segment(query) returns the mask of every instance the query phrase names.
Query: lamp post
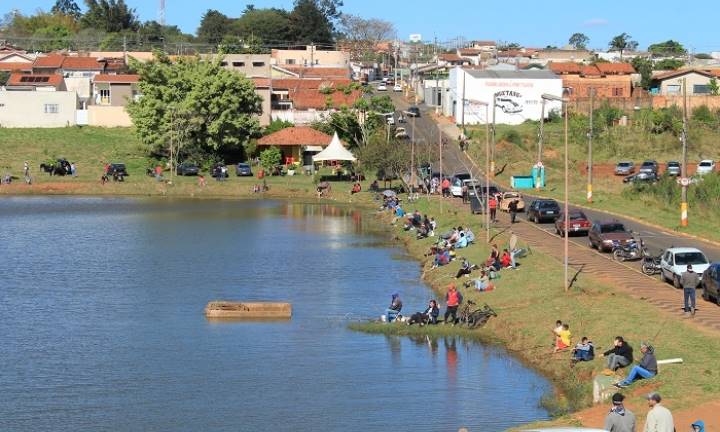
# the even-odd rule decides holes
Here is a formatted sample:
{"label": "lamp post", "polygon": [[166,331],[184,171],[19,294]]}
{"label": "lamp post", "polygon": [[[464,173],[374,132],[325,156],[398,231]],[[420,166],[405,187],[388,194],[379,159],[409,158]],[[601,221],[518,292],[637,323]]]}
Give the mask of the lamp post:
{"label": "lamp post", "polygon": [[542,94],[543,103],[546,101],[557,101],[563,103],[564,113],[564,208],[563,212],[564,222],[563,220],[564,228],[564,289],[567,293],[569,289],[568,267],[569,255],[569,248],[568,229],[569,217],[568,213],[569,209],[569,190],[568,155],[568,100],[562,97],[549,94]]}
{"label": "lamp post", "polygon": [[682,136],[681,134],[683,148],[682,149],[682,158],[683,160],[681,168],[682,189],[681,194],[681,226],[686,227],[688,226],[688,203],[687,194],[689,182],[688,183],[687,154],[688,121],[687,114],[687,83],[685,78],[682,79],[683,97],[683,123]]}

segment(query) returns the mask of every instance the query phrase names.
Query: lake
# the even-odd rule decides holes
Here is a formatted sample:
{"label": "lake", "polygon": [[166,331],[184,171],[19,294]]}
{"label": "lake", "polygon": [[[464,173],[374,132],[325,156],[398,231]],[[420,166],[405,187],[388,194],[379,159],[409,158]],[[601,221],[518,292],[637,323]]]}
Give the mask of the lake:
{"label": "lake", "polygon": [[[349,318],[380,316],[396,290],[401,294],[407,313],[421,310],[433,293],[420,280],[420,267],[377,233],[374,215],[341,207],[295,204],[274,201],[176,200],[106,198],[20,197],[0,199],[0,242],[2,246],[0,302],[0,431],[199,431],[410,430],[453,431],[464,425],[472,431],[496,431],[549,416],[538,404],[542,395],[552,390],[548,381],[499,349],[455,339],[415,339],[357,333],[346,329]],[[218,299],[291,301],[294,318],[284,322],[209,322],[202,313],[207,301]]]}

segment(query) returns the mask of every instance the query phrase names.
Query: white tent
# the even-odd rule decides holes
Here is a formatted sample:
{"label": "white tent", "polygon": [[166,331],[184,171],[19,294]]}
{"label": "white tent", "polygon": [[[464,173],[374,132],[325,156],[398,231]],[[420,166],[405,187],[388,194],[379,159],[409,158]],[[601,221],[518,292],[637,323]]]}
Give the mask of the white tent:
{"label": "white tent", "polygon": [[356,159],[352,153],[343,146],[336,132],[331,142],[323,151],[313,156],[313,162],[332,161],[355,161]]}

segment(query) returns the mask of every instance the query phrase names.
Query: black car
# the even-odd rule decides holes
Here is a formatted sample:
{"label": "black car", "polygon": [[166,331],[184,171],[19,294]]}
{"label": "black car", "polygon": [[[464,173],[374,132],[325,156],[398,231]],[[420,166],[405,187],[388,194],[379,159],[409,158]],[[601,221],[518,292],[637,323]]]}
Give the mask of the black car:
{"label": "black car", "polygon": [[413,117],[419,117],[421,116],[420,111],[420,109],[416,106],[411,106],[406,112],[407,115]]}
{"label": "black car", "polygon": [[708,301],[712,299],[720,306],[720,263],[714,263],[707,269],[706,269],[702,276],[701,288],[703,289],[702,294],[703,299]]}
{"label": "black car", "polygon": [[554,221],[559,217],[561,210],[557,201],[550,199],[538,199],[531,203],[527,210],[527,219],[539,223],[543,221]]}
{"label": "black car", "polygon": [[623,178],[623,183],[636,183],[640,182],[651,183],[658,182],[659,178],[656,172],[642,172],[642,171],[635,174]]}
{"label": "black car", "polygon": [[246,163],[238,163],[236,166],[236,175],[239,176],[253,176],[252,170],[250,164]]}
{"label": "black car", "polygon": [[125,164],[121,163],[112,163],[109,165],[108,172],[108,176],[115,176],[115,175],[124,177],[128,175]]}
{"label": "black car", "polygon": [[193,163],[185,162],[177,166],[177,175],[184,176],[195,176],[199,174],[199,167]]}
{"label": "black car", "polygon": [[659,169],[659,166],[657,161],[651,160],[645,160],[641,165],[639,169],[639,173],[652,173],[657,174]]}

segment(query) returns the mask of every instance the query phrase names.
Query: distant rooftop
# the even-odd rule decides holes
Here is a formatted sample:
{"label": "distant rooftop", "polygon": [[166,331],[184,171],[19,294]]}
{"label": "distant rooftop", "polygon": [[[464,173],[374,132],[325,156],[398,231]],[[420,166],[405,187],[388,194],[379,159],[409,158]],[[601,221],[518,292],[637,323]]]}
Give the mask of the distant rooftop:
{"label": "distant rooftop", "polygon": [[474,78],[507,79],[559,79],[559,77],[552,72],[547,70],[517,70],[513,71],[495,70],[462,69]]}

